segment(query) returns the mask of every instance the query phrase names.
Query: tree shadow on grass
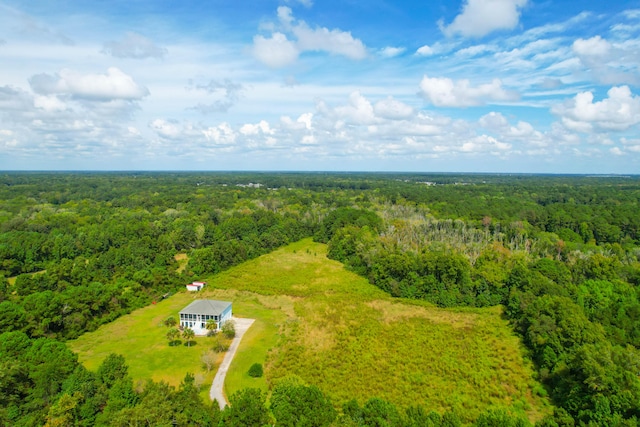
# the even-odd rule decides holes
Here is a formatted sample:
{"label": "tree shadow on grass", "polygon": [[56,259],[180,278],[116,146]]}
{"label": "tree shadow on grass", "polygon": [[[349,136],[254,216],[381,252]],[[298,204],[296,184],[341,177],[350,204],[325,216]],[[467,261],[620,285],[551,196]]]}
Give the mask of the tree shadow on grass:
{"label": "tree shadow on grass", "polygon": [[197,342],[195,341],[187,341],[183,344],[188,347],[196,346],[197,344]]}
{"label": "tree shadow on grass", "polygon": [[169,346],[174,347],[174,346],[178,346],[182,344],[182,341],[180,340],[172,340],[174,341],[169,341]]}

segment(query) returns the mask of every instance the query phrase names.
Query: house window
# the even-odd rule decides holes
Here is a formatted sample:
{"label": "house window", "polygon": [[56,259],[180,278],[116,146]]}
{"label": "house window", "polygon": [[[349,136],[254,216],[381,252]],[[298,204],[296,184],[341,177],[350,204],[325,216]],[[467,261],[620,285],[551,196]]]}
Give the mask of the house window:
{"label": "house window", "polygon": [[205,327],[205,323],[201,323],[201,329],[204,329]]}

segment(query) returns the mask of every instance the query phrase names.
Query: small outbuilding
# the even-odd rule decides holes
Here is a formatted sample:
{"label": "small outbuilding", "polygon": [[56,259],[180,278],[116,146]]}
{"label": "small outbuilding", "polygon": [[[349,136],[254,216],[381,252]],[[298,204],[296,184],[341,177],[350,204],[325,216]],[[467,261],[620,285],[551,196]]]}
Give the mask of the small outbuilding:
{"label": "small outbuilding", "polygon": [[216,323],[216,330],[220,330],[223,324],[232,318],[232,302],[213,300],[203,300],[194,301],[179,312],[180,320],[180,326],[184,328],[189,328],[193,330],[196,335],[205,335],[209,332],[206,327],[208,321],[212,321]]}
{"label": "small outbuilding", "polygon": [[195,281],[190,284],[188,284],[186,285],[186,289],[189,291],[200,291],[206,284],[206,282]]}

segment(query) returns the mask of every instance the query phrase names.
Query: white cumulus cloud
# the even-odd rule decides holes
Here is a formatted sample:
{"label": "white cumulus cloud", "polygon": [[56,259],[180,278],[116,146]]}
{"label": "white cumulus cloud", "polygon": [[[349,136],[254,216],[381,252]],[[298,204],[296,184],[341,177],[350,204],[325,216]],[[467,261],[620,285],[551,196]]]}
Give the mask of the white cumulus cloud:
{"label": "white cumulus cloud", "polygon": [[416,54],[416,55],[423,56],[429,56],[434,54],[434,52],[433,48],[428,45],[424,45],[417,49]]}
{"label": "white cumulus cloud", "polygon": [[325,27],[312,28],[304,21],[298,21],[293,17],[291,9],[285,6],[281,6],[276,10],[281,27],[279,31],[273,31],[269,38],[259,34],[254,37],[252,50],[255,57],[269,67],[278,68],[290,65],[296,61],[301,53],[314,51],[323,52],[344,56],[351,59],[358,60],[365,58],[367,54],[366,48],[362,41],[352,36],[350,32],[337,29],[329,29]]}
{"label": "white cumulus cloud", "polygon": [[213,142],[217,145],[231,145],[235,143],[236,139],[236,134],[229,124],[224,122],[215,127],[210,127],[202,131],[206,139]]}
{"label": "white cumulus cloud", "polygon": [[405,119],[414,115],[414,109],[410,106],[400,101],[396,100],[391,97],[385,99],[377,102],[374,106],[374,112],[379,117],[389,119]]}
{"label": "white cumulus cloud", "polygon": [[137,100],[149,95],[148,89],[136,83],[131,76],[114,67],[110,67],[105,74],[82,74],[65,68],[55,75],[39,74],[30,77],[29,82],[34,92],[45,95],[58,94],[65,94],[79,98],[103,100],[121,99],[126,100]]}
{"label": "white cumulus cloud", "polygon": [[613,44],[607,40],[598,35],[587,39],[577,39],[572,45],[572,50],[581,63],[595,78],[599,82],[605,84],[636,84],[640,83],[640,77],[638,76],[637,69],[640,65],[637,42]]}
{"label": "white cumulus cloud", "polygon": [[342,55],[352,59],[362,59],[366,57],[366,50],[363,43],[358,39],[354,38],[351,33],[336,29],[330,30],[323,27],[312,29],[303,22],[293,28],[293,32],[298,39],[297,44],[300,50],[305,51],[324,51],[330,53]]}
{"label": "white cumulus cloud", "polygon": [[512,101],[516,100],[520,97],[516,92],[504,89],[500,79],[495,79],[490,83],[482,84],[475,87],[466,79],[455,81],[449,78],[428,77],[426,74],[420,84],[420,90],[419,94],[429,102],[435,106],[442,107],[465,107],[482,105],[492,101]]}
{"label": "white cumulus cloud", "polygon": [[465,37],[481,37],[497,30],[507,30],[515,28],[518,25],[520,16],[520,10],[527,4],[527,0],[467,0],[463,7],[462,12],[455,17],[454,21],[450,24],[441,26],[443,33],[447,36],[451,36],[459,34]]}
{"label": "white cumulus cloud", "polygon": [[274,68],[280,68],[294,63],[298,59],[299,52],[295,44],[287,38],[285,34],[276,31],[269,39],[257,34],[254,38],[253,52],[256,58],[267,66]]}
{"label": "white cumulus cloud", "polygon": [[373,106],[368,99],[367,99],[358,92],[352,92],[349,97],[349,104],[342,106],[335,107],[335,112],[338,117],[351,123],[362,125],[365,124],[370,124],[374,123],[376,119]]}
{"label": "white cumulus cloud", "polygon": [[270,126],[268,122],[262,119],[259,123],[253,124],[245,124],[240,128],[239,132],[246,136],[262,134],[266,135],[270,135],[274,134],[274,130]]}
{"label": "white cumulus cloud", "polygon": [[67,108],[66,104],[54,95],[52,96],[34,96],[34,105],[35,107],[49,112],[62,111]]}
{"label": "white cumulus cloud", "polygon": [[149,126],[153,130],[159,135],[164,138],[172,139],[176,139],[182,135],[182,130],[178,123],[174,121],[168,121],[161,119],[156,119],[151,122]]}
{"label": "white cumulus cloud", "polygon": [[406,49],[403,47],[389,47],[391,46],[383,48],[379,51],[379,55],[386,58],[390,58],[395,57],[402,54]]}
{"label": "white cumulus cloud", "polygon": [[579,93],[573,98],[553,107],[551,111],[560,117],[564,126],[571,130],[587,133],[595,129],[622,131],[640,123],[640,97],[633,95],[628,86],[611,87],[607,93],[608,97],[600,101],[594,102],[594,94],[589,91]]}
{"label": "white cumulus cloud", "polygon": [[607,41],[601,38],[601,36],[597,36],[587,39],[578,39],[573,43],[572,48],[575,53],[582,57],[605,57],[610,53],[611,49],[611,44]]}

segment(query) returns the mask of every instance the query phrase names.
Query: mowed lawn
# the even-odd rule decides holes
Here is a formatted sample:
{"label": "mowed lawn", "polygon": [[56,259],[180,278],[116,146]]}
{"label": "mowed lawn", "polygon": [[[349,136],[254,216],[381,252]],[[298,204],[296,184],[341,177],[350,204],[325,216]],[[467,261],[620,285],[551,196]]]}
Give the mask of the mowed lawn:
{"label": "mowed lawn", "polygon": [[[455,409],[467,420],[488,409],[506,407],[515,412],[526,413],[533,422],[549,411],[549,403],[533,391],[542,389],[533,378],[533,369],[523,356],[523,347],[501,315],[500,309],[441,309],[419,302],[394,299],[368,283],[365,279],[345,270],[341,264],[326,258],[326,246],[306,239],[206,279],[209,285],[198,295],[180,293],[154,305],[137,311],[78,339],[70,344],[88,368],[95,369],[109,352],[124,354],[134,379],[151,378],[177,385],[187,372],[204,374],[199,357],[211,344],[211,338],[198,338],[196,347],[168,347],[165,336],[167,328],[160,324],[168,315],[175,315],[194,298],[225,299],[233,302],[234,315],[257,319],[247,332],[228,373],[225,388],[227,395],[247,386],[265,389],[279,378],[293,374],[327,392],[337,406],[354,397],[362,404],[371,397],[381,397],[403,407],[419,404],[438,411]],[[257,380],[248,376],[248,367],[257,362],[265,364],[265,377]],[[212,371],[205,379],[208,388],[213,376]]]}
{"label": "mowed lawn", "polygon": [[[192,373],[202,385],[202,397],[208,397],[208,391],[216,371],[225,354],[219,352],[215,368],[208,373],[202,361],[203,353],[212,350],[215,338],[209,337],[196,337],[189,347],[183,338],[180,345],[170,346],[165,334],[170,329],[163,325],[163,321],[170,316],[179,317],[179,311],[195,299],[206,298],[233,301],[234,316],[246,317],[247,309],[253,314],[264,313],[245,335],[242,343],[258,349],[260,343],[275,339],[277,335],[274,319],[278,319],[278,312],[273,312],[256,303],[256,295],[252,294],[221,290],[197,293],[180,292],[164,300],[133,312],[82,336],[68,343],[71,349],[78,354],[80,362],[94,372],[110,353],[120,354],[124,356],[131,375],[135,381],[150,379],[178,386],[187,373]],[[259,387],[266,390],[265,378],[254,379],[246,375],[248,386]],[[253,354],[259,356],[244,364],[252,365],[254,359],[263,361],[266,356],[266,349]],[[229,372],[228,377],[234,374]]]}

